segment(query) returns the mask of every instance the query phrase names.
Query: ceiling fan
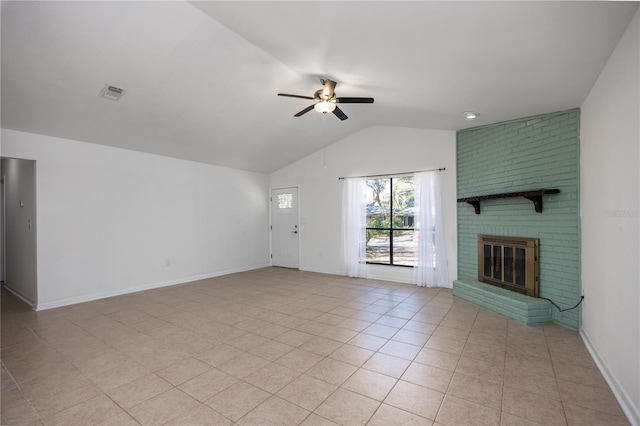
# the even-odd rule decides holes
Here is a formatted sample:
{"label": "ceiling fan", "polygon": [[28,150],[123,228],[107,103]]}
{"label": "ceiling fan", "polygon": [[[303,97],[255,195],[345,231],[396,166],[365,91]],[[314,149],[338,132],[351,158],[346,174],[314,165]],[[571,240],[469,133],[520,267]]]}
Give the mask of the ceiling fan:
{"label": "ceiling fan", "polygon": [[321,81],[323,88],[318,90],[314,93],[313,97],[307,96],[279,93],[278,96],[292,97],[297,98],[313,100],[316,102],[293,116],[295,117],[299,117],[313,109],[324,114],[331,112],[341,120],[345,120],[349,117],[335,104],[342,103],[373,103],[375,99],[368,97],[336,97],[334,90],[337,83],[334,81],[327,79],[321,79]]}

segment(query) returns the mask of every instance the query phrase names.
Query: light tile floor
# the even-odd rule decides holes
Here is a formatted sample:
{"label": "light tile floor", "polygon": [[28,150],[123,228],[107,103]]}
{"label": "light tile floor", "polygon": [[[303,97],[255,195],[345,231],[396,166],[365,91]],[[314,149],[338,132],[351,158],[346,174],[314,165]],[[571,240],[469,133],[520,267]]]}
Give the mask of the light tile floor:
{"label": "light tile floor", "polygon": [[577,333],[555,325],[526,326],[456,298],[448,289],[421,288],[404,284],[341,277],[276,268],[268,268],[39,312],[34,312],[3,289],[1,349],[2,368],[1,425],[164,425],[428,425],[629,424]]}

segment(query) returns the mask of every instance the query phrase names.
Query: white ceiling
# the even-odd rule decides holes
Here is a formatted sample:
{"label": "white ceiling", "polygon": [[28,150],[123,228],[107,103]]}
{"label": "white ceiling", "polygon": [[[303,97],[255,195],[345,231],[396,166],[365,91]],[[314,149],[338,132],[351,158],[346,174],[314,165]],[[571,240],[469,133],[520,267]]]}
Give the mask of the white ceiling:
{"label": "white ceiling", "polygon": [[[147,1],[140,2],[86,1],[1,2],[1,127],[113,146],[264,173],[275,170],[369,126],[378,125],[454,130],[580,106],[637,8],[639,2],[399,2],[395,1],[307,2],[221,2]],[[312,111],[297,119],[293,115],[312,103],[307,100],[275,96],[280,92],[311,96],[320,86],[321,76],[337,80],[337,96],[374,96],[374,105],[340,105],[350,119],[344,121]],[[107,83],[127,89],[119,102],[97,96]],[[464,110],[479,111],[480,117],[471,123],[461,116]]]}

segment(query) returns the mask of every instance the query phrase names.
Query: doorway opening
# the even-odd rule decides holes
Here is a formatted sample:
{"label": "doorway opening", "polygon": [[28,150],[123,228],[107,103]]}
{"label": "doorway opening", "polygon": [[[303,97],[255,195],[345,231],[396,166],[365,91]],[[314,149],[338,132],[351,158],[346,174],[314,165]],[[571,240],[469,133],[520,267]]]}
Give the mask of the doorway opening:
{"label": "doorway opening", "polygon": [[37,307],[37,256],[36,161],[2,157],[0,161],[0,171],[2,190],[1,204],[2,234],[0,245],[2,252],[1,257],[1,275],[3,283],[3,287],[33,307]]}

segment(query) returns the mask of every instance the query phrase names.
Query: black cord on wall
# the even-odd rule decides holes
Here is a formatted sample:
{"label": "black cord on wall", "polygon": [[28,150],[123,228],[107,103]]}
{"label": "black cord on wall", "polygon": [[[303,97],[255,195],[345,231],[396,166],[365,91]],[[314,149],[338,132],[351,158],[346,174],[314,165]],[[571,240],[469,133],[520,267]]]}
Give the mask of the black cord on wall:
{"label": "black cord on wall", "polygon": [[552,303],[559,311],[559,312],[563,312],[568,311],[574,309],[580,305],[584,299],[584,296],[581,296],[580,300],[577,304],[570,308],[565,309],[561,309],[558,305],[551,300],[547,298],[541,297],[540,298],[548,301]]}

